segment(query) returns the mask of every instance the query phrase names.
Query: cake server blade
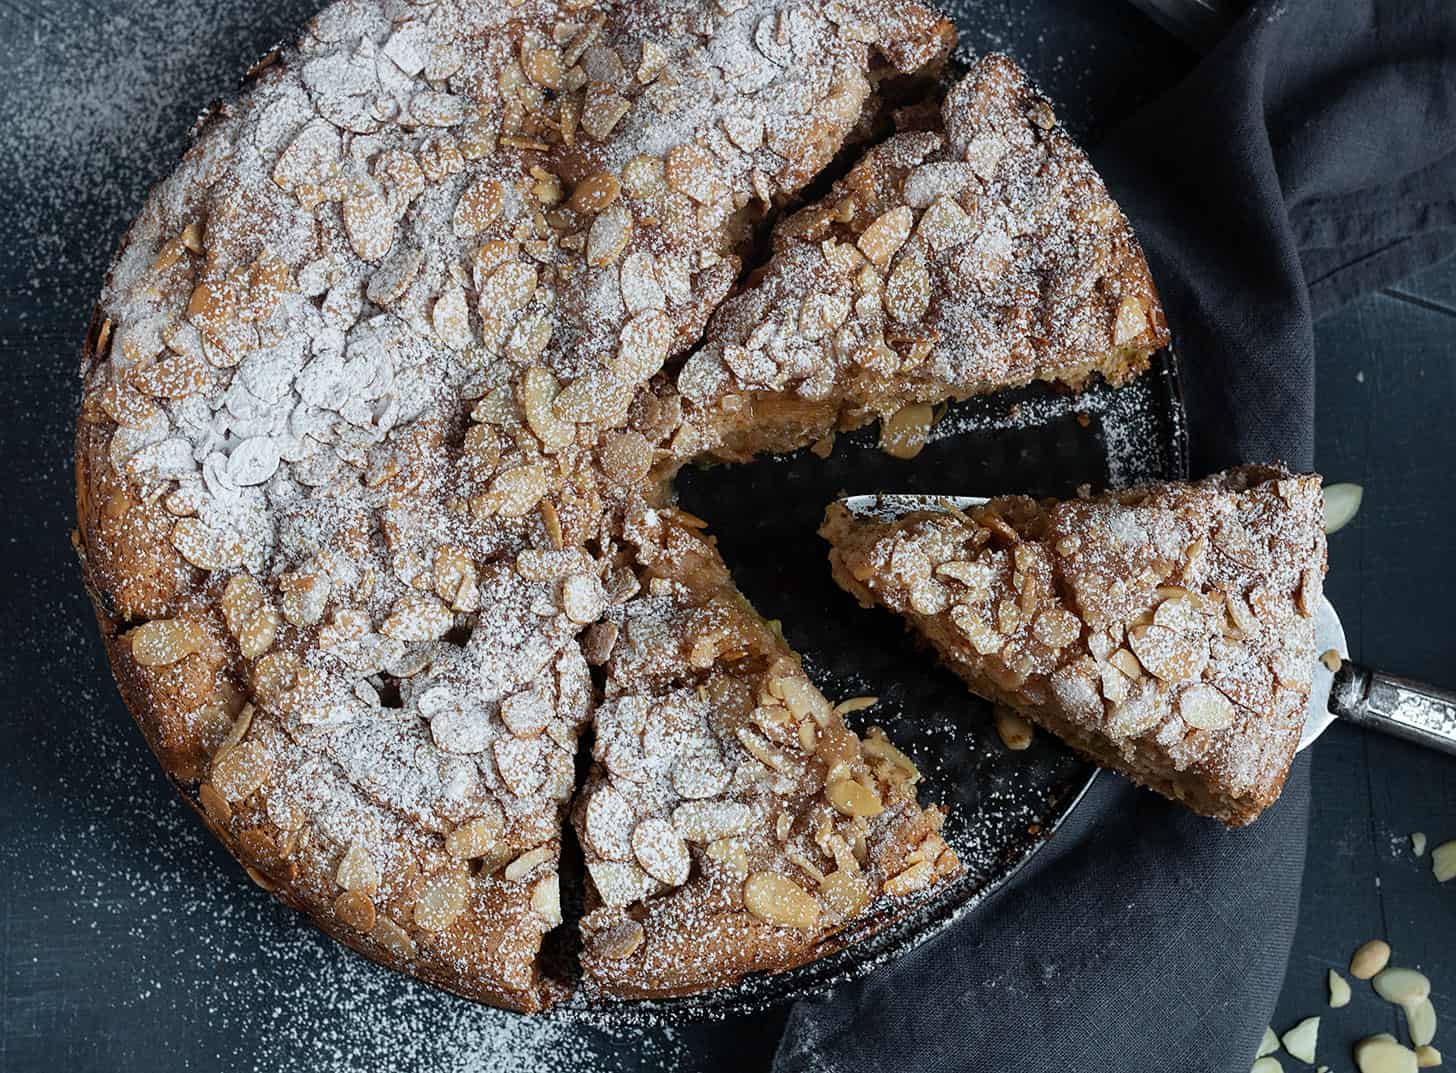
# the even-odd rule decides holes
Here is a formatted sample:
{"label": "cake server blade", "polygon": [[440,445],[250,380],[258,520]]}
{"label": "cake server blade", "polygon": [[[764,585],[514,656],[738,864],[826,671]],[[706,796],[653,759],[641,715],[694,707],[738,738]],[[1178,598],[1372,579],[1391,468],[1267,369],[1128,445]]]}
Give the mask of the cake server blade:
{"label": "cake server blade", "polygon": [[[1316,652],[1321,654],[1314,667],[1308,707],[1299,747],[1301,751],[1313,743],[1338,718],[1456,756],[1456,692],[1378,671],[1350,660],[1345,634],[1337,612],[1327,598],[1322,597],[1316,616]],[[943,496],[924,494],[876,494],[851,496],[839,501],[853,516],[890,522],[911,513],[927,511],[963,511],[989,502],[985,497]],[[1332,651],[1340,657],[1334,669],[1326,664],[1324,655]]]}

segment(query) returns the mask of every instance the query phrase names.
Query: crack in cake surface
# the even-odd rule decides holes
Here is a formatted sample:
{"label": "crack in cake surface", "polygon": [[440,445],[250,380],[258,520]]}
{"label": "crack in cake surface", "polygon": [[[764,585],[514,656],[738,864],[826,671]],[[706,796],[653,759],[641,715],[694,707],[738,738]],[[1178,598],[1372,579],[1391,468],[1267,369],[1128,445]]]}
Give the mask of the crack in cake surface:
{"label": "crack in cake surface", "polygon": [[[154,191],[118,253],[89,343],[76,457],[82,562],[121,689],[163,765],[254,877],[364,953],[480,999],[535,1010],[561,993],[536,972],[539,939],[562,921],[557,862],[578,731],[593,715],[588,661],[607,666],[607,705],[621,706],[643,686],[624,659],[648,605],[710,637],[732,609],[743,632],[767,627],[728,598],[704,619],[692,583],[652,571],[642,548],[697,540],[711,576],[717,554],[663,505],[672,472],[696,447],[667,361],[696,343],[737,277],[744,211],[789,196],[822,170],[873,104],[877,63],[908,73],[936,64],[950,46],[949,25],[923,8],[865,0],[816,4],[641,2],[618,5],[344,2],[323,10],[298,45],[256,71],[244,95],[211,114],[177,172]],[[879,769],[896,759],[872,744],[843,778],[774,791],[807,815],[822,792],[840,817],[869,810],[863,794],[892,796],[897,825],[881,820],[877,884],[910,888],[946,873],[934,817]],[[739,893],[778,953],[734,970],[787,966],[837,926],[822,894],[829,859],[846,868],[828,843],[753,852],[768,867],[745,877]],[[760,668],[733,649],[684,653],[704,679],[784,682],[832,730],[836,721],[812,686],[779,638],[758,635]],[[669,815],[648,814],[633,826],[632,865],[669,890],[711,857],[691,855]],[[731,735],[743,757],[772,770],[761,729]],[[605,925],[621,963],[634,920]],[[650,971],[603,986],[651,990]],[[666,988],[710,986],[707,976]]]}

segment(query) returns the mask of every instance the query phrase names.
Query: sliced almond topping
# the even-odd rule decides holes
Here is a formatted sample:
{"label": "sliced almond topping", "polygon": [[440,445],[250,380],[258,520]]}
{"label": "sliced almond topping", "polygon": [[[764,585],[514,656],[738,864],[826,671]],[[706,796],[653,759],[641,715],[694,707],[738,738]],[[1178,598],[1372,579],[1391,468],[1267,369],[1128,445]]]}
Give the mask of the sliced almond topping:
{"label": "sliced almond topping", "polygon": [[580,181],[573,190],[572,194],[566,206],[576,212],[589,215],[599,214],[616,202],[622,186],[618,179],[610,173],[599,172]]}
{"label": "sliced almond topping", "polygon": [[671,824],[659,818],[650,817],[637,824],[632,833],[631,842],[636,860],[649,875],[668,886],[679,886],[686,882],[690,872],[691,860],[686,843]]}
{"label": "sliced almond topping", "polygon": [[204,634],[198,625],[179,619],[159,619],[145,623],[133,629],[126,635],[130,641],[132,656],[139,665],[147,667],[167,666],[176,663],[202,648],[204,641]]}
{"label": "sliced almond topping", "polygon": [[469,892],[469,884],[465,876],[455,872],[451,872],[428,878],[416,896],[414,907],[414,921],[420,927],[428,931],[437,932],[449,928],[464,910]]}
{"label": "sliced almond topping", "polygon": [[818,926],[821,909],[816,899],[793,881],[779,874],[768,872],[758,872],[748,877],[744,884],[742,895],[745,908],[757,918],[771,925],[811,931]]}
{"label": "sliced almond topping", "polygon": [[219,827],[227,827],[231,819],[232,809],[226,798],[210,783],[203,783],[199,786],[198,799],[208,817]]}
{"label": "sliced almond topping", "polygon": [[1187,688],[1179,695],[1178,704],[1179,715],[1186,724],[1195,728],[1212,731],[1226,728],[1233,723],[1235,716],[1233,704],[1218,689],[1204,683],[1195,683]]}
{"label": "sliced almond topping", "polygon": [[611,960],[622,960],[630,957],[643,945],[645,934],[642,924],[629,919],[592,935],[588,943],[592,952],[601,957]]}
{"label": "sliced almond topping", "polygon": [[335,879],[339,886],[349,891],[356,891],[372,895],[379,889],[380,877],[378,868],[368,851],[360,843],[354,843],[344,854],[336,870]]}
{"label": "sliced almond topping", "polygon": [[540,865],[551,859],[552,851],[549,844],[544,844],[518,856],[508,864],[503,873],[505,879],[513,882],[522,879]]}
{"label": "sliced almond topping", "polygon": [[543,920],[550,929],[562,923],[563,918],[561,908],[559,875],[555,872],[551,872],[537,881],[531,888],[530,901],[531,907]]}
{"label": "sliced almond topping", "polygon": [[853,779],[841,779],[828,784],[826,788],[826,796],[838,811],[848,816],[865,817],[873,817],[883,811],[883,804],[877,794]]}
{"label": "sliced almond topping", "polygon": [[368,934],[375,926],[377,920],[375,906],[368,895],[358,891],[346,891],[335,900],[334,911],[339,920],[348,927],[362,934]]}
{"label": "sliced almond topping", "polygon": [[403,959],[412,959],[416,953],[416,946],[410,935],[399,925],[388,917],[380,915],[369,933],[371,938],[396,957]]}
{"label": "sliced almond topping", "polygon": [[499,474],[492,483],[490,493],[494,500],[496,512],[503,517],[521,517],[533,510],[547,490],[546,474],[540,466],[529,464]]}
{"label": "sliced almond topping", "polygon": [[505,200],[504,186],[497,180],[487,176],[479,179],[466,188],[456,205],[452,218],[452,230],[457,237],[465,238],[475,236],[484,230],[501,215]]}
{"label": "sliced almond topping", "polygon": [[226,751],[213,765],[210,782],[221,796],[231,802],[243,801],[267,781],[271,767],[267,753],[258,742],[248,741]]}
{"label": "sliced almond topping", "polygon": [[1328,976],[1329,1006],[1333,1008],[1341,1008],[1347,1005],[1351,999],[1351,989],[1347,981],[1334,969],[1329,969]]}
{"label": "sliced almond topping", "polygon": [[895,897],[901,897],[928,885],[935,878],[935,866],[933,861],[922,860],[886,880],[883,889],[885,894]]}
{"label": "sliced almond topping", "polygon": [[581,111],[579,122],[581,130],[597,141],[605,140],[631,107],[628,101],[615,93],[589,91]]}
{"label": "sliced almond topping", "polygon": [[866,227],[857,240],[857,246],[864,255],[879,268],[884,269],[909,236],[914,220],[914,212],[907,206],[900,206],[886,212]]}
{"label": "sliced almond topping", "polygon": [[385,636],[404,641],[425,641],[436,640],[444,636],[454,623],[453,615],[448,607],[434,596],[421,593],[407,593],[396,602],[390,614],[381,626],[379,632]]}
{"label": "sliced almond topping", "polygon": [[1411,1045],[1418,1048],[1430,1044],[1434,1038],[1437,1026],[1437,1016],[1430,999],[1426,998],[1414,1003],[1403,1006],[1406,1018]]}
{"label": "sliced almond topping", "polygon": [[1437,882],[1444,883],[1456,877],[1456,841],[1449,841],[1437,846],[1431,852],[1432,870]]}
{"label": "sliced almond topping", "polygon": [[710,204],[722,199],[727,193],[727,188],[718,176],[718,166],[715,157],[708,151],[694,144],[683,144],[675,147],[667,154],[665,165],[665,179],[669,186],[699,203]]}
{"label": "sliced almond topping", "polygon": [[1202,670],[1207,661],[1207,646],[1196,645],[1182,634],[1161,625],[1147,624],[1134,627],[1128,631],[1128,642],[1143,667],[1158,678],[1171,683],[1186,681],[1196,677]]}
{"label": "sliced almond topping", "polygon": [[445,851],[457,859],[476,859],[484,856],[496,846],[503,824],[503,817],[497,814],[484,816],[471,820],[454,829],[445,838]]}
{"label": "sliced almond topping", "polygon": [[925,265],[918,257],[906,255],[898,261],[886,284],[885,303],[886,311],[899,322],[909,324],[917,322],[925,315],[930,302],[931,292],[930,277]]}
{"label": "sliced almond topping", "polygon": [[626,204],[620,201],[612,201],[597,215],[588,231],[586,253],[587,263],[595,268],[614,264],[631,239],[634,223],[633,216]]}
{"label": "sliced almond topping", "polygon": [[1147,330],[1148,324],[1145,307],[1139,298],[1130,295],[1122,298],[1117,309],[1113,330],[1113,342],[1115,346],[1122,346],[1135,340]]}
{"label": "sliced almond topping", "polygon": [[927,403],[913,403],[905,405],[882,424],[880,442],[880,449],[891,456],[902,459],[911,459],[917,456],[926,444],[933,419],[933,407]]}

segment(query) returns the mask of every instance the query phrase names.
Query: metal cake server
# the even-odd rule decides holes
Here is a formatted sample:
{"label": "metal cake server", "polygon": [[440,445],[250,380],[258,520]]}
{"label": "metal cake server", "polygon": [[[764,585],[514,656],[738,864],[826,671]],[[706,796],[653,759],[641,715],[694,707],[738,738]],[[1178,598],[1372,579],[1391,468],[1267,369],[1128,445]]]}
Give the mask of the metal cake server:
{"label": "metal cake server", "polygon": [[[1322,654],[1334,650],[1340,657],[1339,667],[1333,671],[1321,660],[1316,660],[1308,709],[1299,748],[1306,749],[1338,718],[1456,756],[1456,692],[1378,671],[1349,660],[1345,634],[1336,611],[1327,598],[1322,598],[1316,617],[1316,650]],[[855,495],[838,501],[851,513],[862,518],[892,521],[910,513],[924,511],[964,510],[987,503],[987,498],[914,494]]]}

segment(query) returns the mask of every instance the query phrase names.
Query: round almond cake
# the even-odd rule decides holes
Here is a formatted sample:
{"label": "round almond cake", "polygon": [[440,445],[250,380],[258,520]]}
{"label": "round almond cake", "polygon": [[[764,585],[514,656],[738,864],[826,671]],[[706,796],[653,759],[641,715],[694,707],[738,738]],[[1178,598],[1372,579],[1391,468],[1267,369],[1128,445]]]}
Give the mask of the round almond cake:
{"label": "round almond cake", "polygon": [[[172,782],[258,883],[366,956],[483,1002],[534,1012],[577,992],[589,999],[683,995],[815,959],[888,920],[961,869],[939,834],[942,812],[918,805],[916,766],[877,729],[857,736],[782,640],[739,594],[701,521],[673,507],[671,477],[685,462],[797,447],[880,417],[900,442],[923,438],[931,403],[1029,381],[1131,377],[1167,334],[1136,240],[1090,167],[1010,61],[987,56],[952,88],[939,80],[954,34],[942,16],[900,0],[341,0],[250,73],[242,94],[205,114],[179,167],[154,190],[120,246],[85,347],[77,440],[78,552],[121,693]],[[557,927],[579,935],[565,958],[542,957],[543,937]]]}

